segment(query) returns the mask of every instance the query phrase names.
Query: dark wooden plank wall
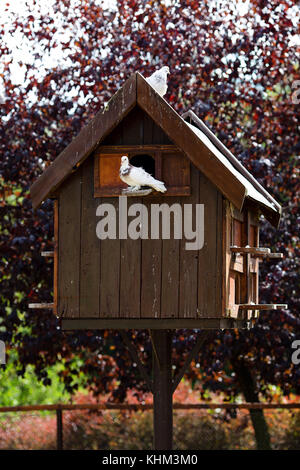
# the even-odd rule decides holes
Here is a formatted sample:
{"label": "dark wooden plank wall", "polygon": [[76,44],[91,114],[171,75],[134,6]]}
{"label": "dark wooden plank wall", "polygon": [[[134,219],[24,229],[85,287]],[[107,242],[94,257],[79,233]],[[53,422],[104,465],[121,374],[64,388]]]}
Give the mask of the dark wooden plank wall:
{"label": "dark wooden plank wall", "polygon": [[87,159],[82,166],[81,202],[81,251],[80,274],[80,317],[97,317],[99,313],[99,306],[100,284],[101,280],[100,275],[100,240],[96,237],[95,222],[95,216],[97,204],[97,200],[91,197],[91,188],[93,188],[93,159]]}
{"label": "dark wooden plank wall", "polygon": [[[145,318],[149,317],[156,318],[160,318],[161,304],[161,271],[162,265],[161,261],[162,249],[162,240],[148,239],[146,240],[142,240],[142,247],[141,282],[141,318]],[[151,210],[151,204],[157,204],[157,198],[153,197],[146,197],[143,201],[147,208],[149,215]]]}
{"label": "dark wooden plank wall", "polygon": [[[93,160],[92,156],[63,184],[59,197],[59,267],[58,314],[68,318],[205,318],[222,316],[221,305],[222,259],[222,197],[214,185],[191,164],[192,196],[163,198],[156,197],[138,198],[127,198],[128,205],[143,201],[150,213],[151,203],[205,203],[205,244],[201,251],[185,251],[185,240],[118,240],[98,240],[95,231],[98,220],[96,216],[96,207],[101,203],[113,203],[118,217],[119,198],[93,198]],[[171,143],[147,116],[136,109],[121,124],[105,143],[113,145],[124,144]]]}
{"label": "dark wooden plank wall", "polygon": [[[100,250],[101,251],[100,258],[101,262],[100,285],[100,308],[101,316],[107,318],[118,318],[119,314],[120,272],[121,259],[120,258],[120,247],[121,243],[119,239],[114,240],[106,239],[100,242],[101,247]],[[96,198],[97,205],[103,202],[112,204],[115,208],[117,216],[119,218],[118,199],[117,197],[101,199]]]}
{"label": "dark wooden plank wall", "polygon": [[[179,307],[179,312],[186,318],[195,318],[197,313],[198,303],[198,263],[199,251],[189,250],[185,250],[185,246],[186,240],[184,239],[180,241],[180,264]],[[188,203],[196,204],[200,203],[200,190],[199,186],[200,182],[200,172],[191,164],[191,184],[192,188],[191,195],[188,199]],[[182,205],[186,203],[186,198],[182,196],[181,201]]]}
{"label": "dark wooden plank wall", "polygon": [[59,282],[58,291],[58,315],[78,318],[80,311],[79,299],[80,283],[80,255],[81,233],[81,180],[82,168],[79,168],[76,173],[67,180],[62,187],[59,197],[59,222],[58,265],[58,278]]}
{"label": "dark wooden plank wall", "polygon": [[152,119],[138,107],[135,107],[100,145],[125,145],[162,144],[169,145],[173,143],[163,131],[160,127],[156,125]]}
{"label": "dark wooden plank wall", "polygon": [[[64,317],[87,318],[99,317],[106,318],[202,318],[221,316],[222,248],[222,197],[212,184],[192,166],[192,195],[188,197],[170,198],[170,202],[178,202],[182,204],[199,202],[205,204],[205,244],[201,251],[185,250],[185,239],[181,240],[108,240],[99,241],[96,236],[95,229],[97,223],[96,208],[101,202],[114,204],[118,218],[118,198],[93,198],[92,189],[93,165],[89,160],[70,179],[64,186],[60,195],[59,228],[59,278],[58,313]],[[144,198],[149,214],[152,201],[157,204],[166,202],[166,198]],[[128,205],[142,200],[137,198],[129,198]],[[78,220],[78,224],[71,226],[73,220]]]}
{"label": "dark wooden plank wall", "polygon": [[202,174],[200,174],[200,203],[204,203],[204,246],[199,252],[198,281],[198,317],[210,317],[221,316],[222,304],[221,306],[222,264],[222,196],[215,186]]}

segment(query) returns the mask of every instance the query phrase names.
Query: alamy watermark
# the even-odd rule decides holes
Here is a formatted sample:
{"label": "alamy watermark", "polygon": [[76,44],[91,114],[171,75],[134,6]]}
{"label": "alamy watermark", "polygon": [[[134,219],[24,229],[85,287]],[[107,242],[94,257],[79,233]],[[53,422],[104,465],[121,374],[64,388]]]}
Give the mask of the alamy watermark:
{"label": "alamy watermark", "polygon": [[295,104],[299,104],[300,102],[300,80],[295,80],[292,84],[292,89],[296,90],[292,93],[292,103]]}
{"label": "alamy watermark", "polygon": [[296,349],[295,350],[292,355],[291,360],[294,365],[299,365],[300,363],[300,340],[294,340],[292,344],[292,349]]}
{"label": "alamy watermark", "polygon": [[4,341],[0,340],[0,365],[2,364],[6,364],[6,350]]}
{"label": "alamy watermark", "polygon": [[[101,218],[96,227],[96,233],[98,238],[102,240],[107,239],[125,239],[129,238],[134,240],[141,239],[170,239],[171,237],[175,239],[186,239],[185,250],[200,250],[204,244],[204,204],[183,204],[175,203],[169,206],[167,203],[157,204],[152,204],[148,207],[142,203],[136,203],[132,204],[128,207],[127,197],[122,195],[119,199],[119,206],[117,209],[113,204],[107,203],[103,203],[98,206],[96,212],[96,216]],[[128,217],[133,218],[128,223]],[[171,228],[171,221],[173,218],[173,223]]]}

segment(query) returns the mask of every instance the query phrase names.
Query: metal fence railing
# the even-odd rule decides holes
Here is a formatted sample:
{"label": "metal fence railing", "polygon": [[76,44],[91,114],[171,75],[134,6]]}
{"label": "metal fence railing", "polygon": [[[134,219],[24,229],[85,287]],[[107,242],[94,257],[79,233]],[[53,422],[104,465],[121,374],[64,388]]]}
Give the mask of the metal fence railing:
{"label": "metal fence railing", "polygon": [[[95,410],[102,411],[107,411],[111,410],[120,411],[145,411],[153,409],[153,404],[131,404],[125,403],[121,404],[107,403],[103,403],[69,404],[59,404],[28,405],[12,406],[6,406],[0,407],[0,413],[17,412],[48,411],[56,411],[56,446],[57,450],[63,450],[63,411]],[[253,410],[288,409],[300,409],[300,403],[201,403],[195,404],[173,403],[173,410],[199,410],[203,409],[210,410],[216,409],[235,410],[240,409]]]}

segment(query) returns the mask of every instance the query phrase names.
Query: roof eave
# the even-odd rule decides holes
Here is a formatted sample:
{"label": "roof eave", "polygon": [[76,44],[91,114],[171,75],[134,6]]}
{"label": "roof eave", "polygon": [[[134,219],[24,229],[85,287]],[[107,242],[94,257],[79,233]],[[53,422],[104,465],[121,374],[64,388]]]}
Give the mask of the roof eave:
{"label": "roof eave", "polygon": [[[179,114],[158,94],[155,91],[139,73],[137,73],[137,103],[153,120],[156,124],[160,126],[172,141],[188,156],[191,161],[220,191],[225,197],[229,200],[240,210],[242,209],[246,194],[246,189],[242,183],[220,162],[214,156],[193,132]],[[165,109],[162,114],[162,107]],[[203,158],[199,157],[203,154]]]}
{"label": "roof eave", "polygon": [[95,116],[79,133],[71,142],[57,157],[53,162],[31,186],[30,191],[33,206],[35,210],[46,198],[52,195],[60,185],[93,151],[106,136],[117,126],[136,104],[136,74],[133,74],[116,93],[107,104],[104,110],[99,111]]}

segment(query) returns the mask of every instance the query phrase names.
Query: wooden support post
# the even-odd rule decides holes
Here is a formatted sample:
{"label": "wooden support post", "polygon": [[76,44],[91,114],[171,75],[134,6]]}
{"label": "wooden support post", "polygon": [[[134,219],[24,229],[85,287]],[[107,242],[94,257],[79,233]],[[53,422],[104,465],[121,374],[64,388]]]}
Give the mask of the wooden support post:
{"label": "wooden support post", "polygon": [[62,409],[58,409],[56,410],[57,426],[57,450],[63,450],[63,424],[62,413]]}
{"label": "wooden support post", "polygon": [[173,393],[172,374],[172,357],[171,353],[172,349],[172,334],[171,330],[151,330],[151,337],[153,349],[153,390],[154,416],[153,420],[154,426],[154,450],[172,450],[173,428],[173,406],[172,397]]}

